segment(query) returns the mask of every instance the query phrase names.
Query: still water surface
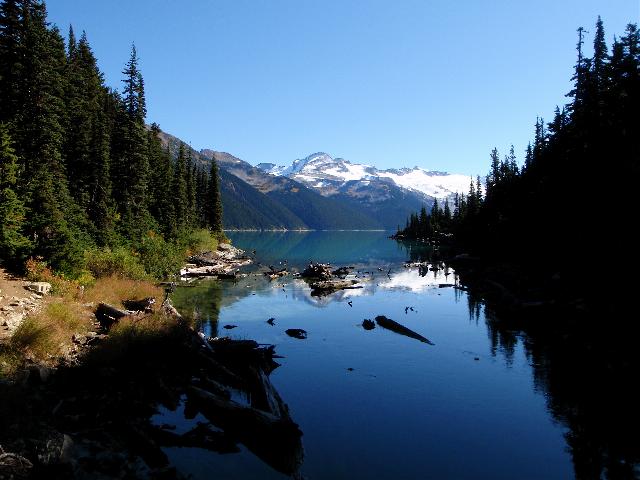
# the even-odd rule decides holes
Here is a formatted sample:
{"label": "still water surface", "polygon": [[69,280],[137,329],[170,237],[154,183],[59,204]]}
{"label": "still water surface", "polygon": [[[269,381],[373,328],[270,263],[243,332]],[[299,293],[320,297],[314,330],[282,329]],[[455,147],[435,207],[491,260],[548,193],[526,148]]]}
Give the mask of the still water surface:
{"label": "still water surface", "polygon": [[[517,337],[506,346],[498,341],[484,310],[463,290],[439,285],[457,283],[452,270],[426,271],[403,266],[404,261],[427,255],[424,247],[399,244],[387,238],[386,232],[238,232],[229,234],[235,245],[256,252],[257,268],[286,261],[290,268],[301,268],[310,260],[355,266],[364,278],[364,289],[343,291],[324,297],[313,297],[306,282],[290,276],[271,282],[255,274],[237,281],[201,281],[197,286],[180,288],[173,299],[181,310],[197,308],[205,320],[205,334],[227,335],[275,345],[281,365],[270,377],[304,433],[305,457],[301,472],[308,479],[444,479],[566,479],[575,476],[566,440],[567,429],[548,413],[546,392],[534,380],[532,360]],[[241,453],[222,455],[198,449],[166,449],[176,467],[198,479],[217,478],[285,478],[245,449]],[[378,327],[368,332],[361,327],[362,320],[383,314],[426,337],[435,344],[429,345]],[[161,420],[187,427],[179,412],[163,412]],[[306,341],[286,336],[287,328],[301,328],[309,332]],[[234,330],[221,329],[226,324],[238,325]],[[274,327],[265,321],[275,317]]]}

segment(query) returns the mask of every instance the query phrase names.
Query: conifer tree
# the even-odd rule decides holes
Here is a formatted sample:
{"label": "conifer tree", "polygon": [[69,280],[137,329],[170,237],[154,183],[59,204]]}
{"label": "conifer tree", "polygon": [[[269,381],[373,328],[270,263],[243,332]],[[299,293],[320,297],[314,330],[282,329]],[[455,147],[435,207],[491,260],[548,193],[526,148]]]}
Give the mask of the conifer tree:
{"label": "conifer tree", "polygon": [[222,220],[222,204],[221,200],[218,167],[215,158],[212,158],[209,179],[209,185],[207,199],[208,204],[207,208],[208,226],[214,232],[222,232],[223,227]]}
{"label": "conifer tree", "polygon": [[187,186],[186,182],[187,172],[185,147],[184,143],[180,143],[179,150],[174,169],[172,192],[176,226],[179,231],[183,231],[187,225],[188,217],[188,209]]}
{"label": "conifer tree", "polygon": [[152,219],[148,211],[148,185],[149,167],[147,155],[147,138],[145,126],[146,104],[143,79],[138,67],[139,62],[135,45],[132,45],[130,58],[122,72],[125,76],[124,80],[123,101],[124,110],[120,157],[117,162],[117,177],[119,178],[120,196],[123,200],[119,206],[123,217],[122,228],[123,232],[139,240],[153,225]]}
{"label": "conifer tree", "polygon": [[196,226],[196,191],[195,166],[193,163],[192,152],[189,148],[186,166],[186,213],[186,222],[189,227],[192,228]]}
{"label": "conifer tree", "polygon": [[56,28],[49,30],[46,23],[46,10],[42,3],[32,2],[23,14],[25,18],[25,62],[23,88],[27,94],[17,126],[25,165],[21,179],[30,213],[27,231],[34,242],[35,253],[43,256],[61,271],[74,271],[82,260],[82,249],[87,240],[82,228],[86,218],[73,201],[69,193],[62,152],[65,115],[64,94],[65,90],[64,75],[66,64],[66,54],[63,40]]}
{"label": "conifer tree", "polygon": [[23,24],[21,18],[21,8],[19,0],[4,0],[0,4],[0,123],[6,123],[12,121],[19,110],[23,101],[24,94],[21,88],[21,82],[24,66],[23,57],[24,53],[23,30]]}
{"label": "conifer tree", "polygon": [[4,124],[0,124],[0,258],[9,263],[18,264],[23,260],[26,253],[31,245],[23,233],[26,217],[26,210],[23,203],[19,198],[15,190],[18,174],[18,160],[11,143],[7,128]]}

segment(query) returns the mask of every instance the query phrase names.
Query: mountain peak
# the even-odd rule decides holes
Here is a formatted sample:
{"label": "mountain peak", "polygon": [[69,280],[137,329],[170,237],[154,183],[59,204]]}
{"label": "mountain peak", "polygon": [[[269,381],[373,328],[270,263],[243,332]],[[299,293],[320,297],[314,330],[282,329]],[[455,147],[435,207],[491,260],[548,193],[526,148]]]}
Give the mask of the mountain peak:
{"label": "mountain peak", "polygon": [[386,183],[390,182],[405,190],[410,190],[432,198],[443,198],[448,197],[458,192],[465,192],[469,183],[468,176],[428,170],[417,166],[383,170],[379,170],[371,165],[353,163],[341,158],[335,158],[324,152],[316,152],[304,158],[294,160],[290,166],[276,166],[272,164],[261,164],[257,167],[272,175],[279,176],[286,176],[306,184],[312,188],[319,189],[326,193],[335,192],[355,182],[368,186],[371,181],[376,181]]}

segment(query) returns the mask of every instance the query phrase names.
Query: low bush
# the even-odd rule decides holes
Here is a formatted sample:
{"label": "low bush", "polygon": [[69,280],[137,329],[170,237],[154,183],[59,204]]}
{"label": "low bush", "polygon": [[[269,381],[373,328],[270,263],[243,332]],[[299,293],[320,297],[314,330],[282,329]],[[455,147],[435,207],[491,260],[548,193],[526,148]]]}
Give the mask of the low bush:
{"label": "low bush", "polygon": [[133,279],[143,279],[148,277],[147,273],[144,266],[140,260],[140,256],[135,254],[133,251],[124,247],[116,247],[112,249],[106,248],[89,250],[85,252],[85,265],[87,270],[91,273],[94,278],[108,277],[118,275]]}
{"label": "low bush", "polygon": [[39,258],[30,258],[25,262],[26,276],[27,280],[39,282],[49,282],[52,286],[52,293],[59,296],[66,297],[74,297],[78,292],[79,282],[68,279],[62,274],[58,275],[53,272],[46,262]]}

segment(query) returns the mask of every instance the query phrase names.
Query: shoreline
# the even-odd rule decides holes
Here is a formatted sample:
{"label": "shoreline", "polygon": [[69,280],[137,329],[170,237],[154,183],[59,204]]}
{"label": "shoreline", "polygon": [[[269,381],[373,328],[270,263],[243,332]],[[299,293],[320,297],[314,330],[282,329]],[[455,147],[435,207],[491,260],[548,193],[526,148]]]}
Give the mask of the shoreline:
{"label": "shoreline", "polygon": [[314,232],[383,232],[394,231],[391,229],[223,229],[224,232],[291,232],[297,233]]}
{"label": "shoreline", "polygon": [[[138,281],[154,295],[148,298],[121,298],[131,292],[126,280],[106,279],[104,285],[117,282],[110,293],[88,291],[89,296],[105,299],[87,303],[85,298],[48,296],[49,301],[90,310],[91,321],[67,334],[69,347],[52,358],[39,360],[24,350],[20,368],[9,378],[0,378],[0,398],[5,399],[0,416],[0,478],[140,478],[187,479],[170,462],[161,447],[192,447],[226,453],[239,451],[239,442],[279,472],[296,477],[303,455],[300,429],[290,416],[286,405],[269,380],[269,375],[278,365],[273,360],[275,347],[259,345],[251,340],[233,340],[226,338],[206,338],[195,327],[199,319],[182,316],[172,305],[167,288],[162,302],[162,289],[147,281]],[[161,406],[170,410],[200,411],[211,424],[194,426],[189,432],[178,434],[171,425],[157,425],[152,418]],[[232,266],[240,249],[223,248],[222,261]],[[250,403],[240,403],[231,396],[230,389],[245,391]],[[0,343],[0,353],[12,343]]]}

